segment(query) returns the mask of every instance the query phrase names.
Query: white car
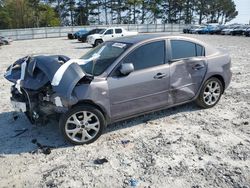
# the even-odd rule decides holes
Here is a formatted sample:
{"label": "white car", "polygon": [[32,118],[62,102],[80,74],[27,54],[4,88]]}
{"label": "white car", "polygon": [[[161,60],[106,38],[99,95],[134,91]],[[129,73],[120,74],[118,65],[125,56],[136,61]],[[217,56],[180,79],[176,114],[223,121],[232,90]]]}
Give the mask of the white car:
{"label": "white car", "polygon": [[12,38],[0,36],[0,43],[4,45],[8,45],[12,42],[14,41],[11,39]]}
{"label": "white car", "polygon": [[139,32],[134,32],[128,31],[123,28],[119,27],[114,27],[101,31],[100,33],[91,35],[88,36],[87,39],[88,44],[90,44],[94,47],[106,41],[114,38],[126,36],[137,35],[138,33]]}

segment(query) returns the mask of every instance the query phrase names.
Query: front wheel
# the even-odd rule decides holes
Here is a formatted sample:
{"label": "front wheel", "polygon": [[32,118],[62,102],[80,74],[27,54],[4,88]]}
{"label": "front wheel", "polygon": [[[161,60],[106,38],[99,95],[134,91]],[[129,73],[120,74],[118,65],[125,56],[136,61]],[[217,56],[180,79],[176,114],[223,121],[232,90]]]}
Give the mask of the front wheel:
{"label": "front wheel", "polygon": [[92,143],[100,137],[106,125],[106,122],[104,117],[102,113],[96,108],[90,105],[85,104],[87,105],[80,105],[73,108],[66,113],[62,115],[59,122],[59,126],[62,133],[66,140],[73,144],[79,145]]}
{"label": "front wheel", "polygon": [[223,86],[220,80],[214,77],[213,77],[209,79],[204,83],[204,84],[196,101],[198,105],[204,108],[210,108],[216,105],[220,99],[223,92]]}
{"label": "front wheel", "polygon": [[94,48],[95,47],[103,43],[103,41],[101,40],[96,40],[94,44]]}

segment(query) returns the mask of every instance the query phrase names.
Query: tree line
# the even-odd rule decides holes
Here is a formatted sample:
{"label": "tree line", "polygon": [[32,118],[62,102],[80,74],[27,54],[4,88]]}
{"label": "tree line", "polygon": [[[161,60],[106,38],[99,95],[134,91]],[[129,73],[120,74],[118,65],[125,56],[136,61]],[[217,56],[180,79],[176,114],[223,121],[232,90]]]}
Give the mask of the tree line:
{"label": "tree line", "polygon": [[198,23],[200,24],[204,22],[209,23],[226,23],[230,21],[238,15],[235,4],[233,0],[0,0],[0,29],[11,28],[45,27],[54,26],[82,25],[97,24],[135,24],[158,23],[168,23],[185,24]]}

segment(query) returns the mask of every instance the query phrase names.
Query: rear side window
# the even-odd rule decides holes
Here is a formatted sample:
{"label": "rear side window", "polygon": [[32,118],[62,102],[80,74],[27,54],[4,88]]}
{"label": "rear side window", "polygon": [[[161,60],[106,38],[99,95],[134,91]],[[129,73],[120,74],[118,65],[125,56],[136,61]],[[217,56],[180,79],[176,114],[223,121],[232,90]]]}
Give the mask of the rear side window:
{"label": "rear side window", "polygon": [[200,56],[204,56],[204,47],[195,43],[187,41],[181,40],[171,40],[172,55],[172,59],[178,59],[192,57]]}
{"label": "rear side window", "polygon": [[196,56],[204,56],[204,47],[200,45],[196,44]]}
{"label": "rear side window", "polygon": [[118,34],[122,33],[122,29],[115,29],[115,33]]}
{"label": "rear side window", "polygon": [[164,64],[165,60],[165,41],[159,41],[155,42],[152,42],[148,44],[146,44],[136,49],[132,52],[124,59],[123,63],[133,63],[135,70],[139,70],[143,69],[160,65]]}

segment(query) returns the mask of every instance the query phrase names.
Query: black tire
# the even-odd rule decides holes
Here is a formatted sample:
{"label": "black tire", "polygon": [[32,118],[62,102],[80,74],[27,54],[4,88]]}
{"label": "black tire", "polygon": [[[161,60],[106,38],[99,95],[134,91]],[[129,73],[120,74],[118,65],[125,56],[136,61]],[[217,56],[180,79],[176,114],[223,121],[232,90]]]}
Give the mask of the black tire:
{"label": "black tire", "polygon": [[[208,79],[203,85],[200,91],[200,93],[197,99],[196,98],[196,103],[201,107],[207,109],[207,108],[211,108],[216,105],[219,101],[224,90],[222,82],[217,78],[215,77],[211,77],[213,78]],[[219,90],[216,90],[212,93],[216,94],[217,100],[211,93],[207,91],[209,83],[210,84],[212,83],[217,83],[219,88]],[[213,97],[214,99],[213,103],[209,104],[209,101],[206,101],[207,97],[211,97],[211,101]],[[205,92],[211,94],[207,94],[211,96],[209,96],[205,97]]]}
{"label": "black tire", "polygon": [[99,39],[97,40],[95,40],[94,47],[95,47],[103,43],[103,41]]}
{"label": "black tire", "polygon": [[[93,106],[88,104],[82,104],[75,107],[74,107],[64,114],[61,115],[59,122],[59,127],[62,134],[67,141],[75,145],[78,145],[89,144],[97,140],[101,135],[105,129],[106,125],[106,121],[104,117],[104,116],[100,110]],[[71,117],[75,114],[78,121],[84,122],[84,117],[81,121],[78,115],[85,111],[90,114],[94,114],[94,117],[90,119],[92,121],[96,119],[98,119],[99,123],[98,127],[98,131],[95,131],[95,135],[94,130],[90,129],[91,130],[86,130],[89,129],[83,125],[84,123],[80,125],[77,125],[81,127],[77,127],[76,124],[68,123],[66,122],[70,121],[72,122],[73,117]],[[75,139],[71,138],[69,134],[71,134],[71,133],[66,134],[66,129],[69,131],[79,129],[81,129],[73,132],[77,132],[74,137],[75,137]],[[92,138],[91,139],[82,141],[82,138],[86,139],[86,133],[84,134],[85,136],[83,136],[83,131],[87,133],[92,136],[90,131],[94,134]],[[68,129],[69,124],[71,126],[75,126],[75,128],[71,129]],[[81,140],[77,140],[78,135],[80,138],[81,136]],[[88,124],[91,125],[90,121],[86,121],[90,123]],[[73,136],[74,133],[72,133],[72,136]],[[84,128],[82,127],[81,126],[84,126]]]}

